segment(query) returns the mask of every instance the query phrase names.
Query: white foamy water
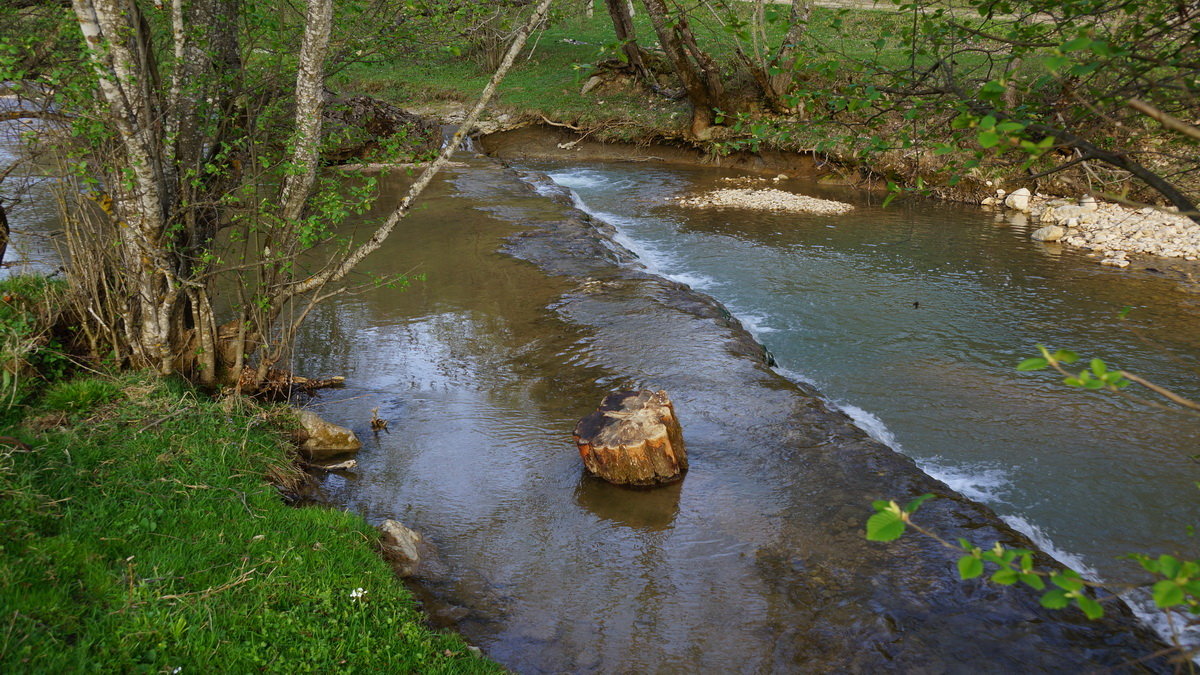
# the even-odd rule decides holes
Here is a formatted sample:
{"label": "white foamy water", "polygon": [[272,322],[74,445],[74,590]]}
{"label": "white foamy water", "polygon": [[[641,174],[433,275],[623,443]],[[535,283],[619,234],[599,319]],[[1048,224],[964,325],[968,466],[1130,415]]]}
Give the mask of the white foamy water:
{"label": "white foamy water", "polygon": [[1094,582],[1099,581],[1098,572],[1090,566],[1078,555],[1060,548],[1041,528],[1019,515],[1004,515],[1000,517],[1012,528],[1019,531],[1027,536],[1043,551],[1065,566],[1078,572],[1085,578]]}
{"label": "white foamy water", "polygon": [[[1012,486],[1011,479],[1006,471],[998,467],[982,465],[974,466],[955,466],[942,463],[938,458],[918,461],[918,465],[930,476],[945,483],[957,492],[973,500],[993,506],[1006,503],[1005,494]],[[1028,531],[1020,530],[1026,534],[1032,536]]]}
{"label": "white foamy water", "polygon": [[[560,175],[547,174],[558,184],[571,189],[570,195],[574,206],[581,211],[597,219],[612,225],[616,231],[613,237],[614,242],[635,255],[646,270],[657,275],[686,285],[694,289],[708,289],[720,284],[710,277],[678,268],[677,257],[631,235],[630,226],[636,224],[633,219],[591,208],[574,190],[571,184],[560,182]],[[577,172],[567,175],[575,184],[584,187],[597,184],[604,179],[602,175],[590,176],[585,172]]]}

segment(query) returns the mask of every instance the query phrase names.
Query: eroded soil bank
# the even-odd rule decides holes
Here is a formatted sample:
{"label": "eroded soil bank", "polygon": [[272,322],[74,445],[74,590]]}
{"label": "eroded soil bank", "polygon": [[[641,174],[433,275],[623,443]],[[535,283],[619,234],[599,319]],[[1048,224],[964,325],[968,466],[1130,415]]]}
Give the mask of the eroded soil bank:
{"label": "eroded soil bank", "polygon": [[[321,411],[368,436],[369,409],[377,407],[394,432],[377,435],[359,455],[359,472],[332,476],[324,484],[326,498],[378,520],[394,516],[421,531],[439,548],[438,559],[421,573],[434,615],[509,667],[523,672],[800,670],[1000,671],[1108,668],[1142,658],[1163,647],[1117,603],[1103,621],[1089,622],[1079,613],[1045,611],[1032,591],[956,580],[953,554],[928,539],[911,537],[889,546],[865,542],[862,527],[873,499],[941,495],[922,510],[922,522],[944,536],[1034,547],[986,508],[961,497],[830,409],[812,392],[771,370],[763,347],[713,299],[637,268],[632,254],[612,242],[612,229],[573,208],[569,195],[538,175],[520,176],[487,160],[475,159],[449,175],[364,272],[421,271],[427,280],[406,291],[379,288],[347,302],[318,308],[299,347],[299,371],[344,373],[352,384]],[[612,389],[642,387],[669,390],[683,425],[692,469],[681,483],[658,490],[625,490],[584,478],[569,432]]]}

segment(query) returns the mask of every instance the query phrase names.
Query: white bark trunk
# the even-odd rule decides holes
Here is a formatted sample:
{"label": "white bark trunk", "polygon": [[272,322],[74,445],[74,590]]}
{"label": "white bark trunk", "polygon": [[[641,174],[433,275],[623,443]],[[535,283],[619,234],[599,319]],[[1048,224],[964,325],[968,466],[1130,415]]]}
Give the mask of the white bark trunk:
{"label": "white bark trunk", "polygon": [[137,43],[144,38],[135,7],[119,0],[72,0],[94,66],[98,73],[99,87],[120,141],[123,165],[129,169],[131,185],[116,181],[108,187],[114,200],[113,209],[126,259],[141,323],[134,332],[138,338],[132,343],[145,361],[165,373],[170,372],[169,308],[163,311],[163,285],[171,285],[171,266],[160,241],[165,227],[163,171],[161,145],[153,127],[151,90],[153,73],[148,72],[148,45]]}
{"label": "white bark trunk", "polygon": [[477,103],[436,160],[424,170],[395,209],[371,237],[339,262],[320,272],[286,287],[276,299],[277,306],[281,306],[293,297],[318,290],[328,284],[342,279],[367,256],[379,248],[395,227],[406,215],[414,202],[458,148],[466,135],[473,127],[525,44],[532,30],[544,20],[552,0],[540,0],[531,17],[512,42],[500,65],[481,94]]}
{"label": "white bark trunk", "polygon": [[332,0],[309,0],[306,21],[306,26],[298,66],[295,101],[296,107],[294,149],[292,161],[293,168],[285,178],[281,200],[282,204],[281,217],[287,225],[292,226],[299,220],[315,179],[319,151],[321,128],[321,117],[324,105],[324,68],[332,24]]}

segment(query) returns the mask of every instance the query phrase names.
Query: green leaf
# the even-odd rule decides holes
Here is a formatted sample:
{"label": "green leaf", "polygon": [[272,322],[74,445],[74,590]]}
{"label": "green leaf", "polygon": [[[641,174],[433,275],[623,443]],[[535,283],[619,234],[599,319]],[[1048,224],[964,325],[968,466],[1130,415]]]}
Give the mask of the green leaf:
{"label": "green leaf", "polygon": [[962,113],[953,120],[950,127],[955,130],[969,128],[974,122],[975,118],[968,113]]}
{"label": "green leaf", "polygon": [[1020,575],[1020,580],[1027,585],[1039,591],[1045,589],[1045,583],[1041,576],[1034,574],[1024,573]]}
{"label": "green leaf", "polygon": [[1093,40],[1086,36],[1081,36],[1066,43],[1062,46],[1062,51],[1067,52],[1088,49],[1092,46]]}
{"label": "green leaf", "polygon": [[960,558],[957,563],[958,571],[961,579],[971,579],[980,576],[984,570],[984,566],[982,560],[972,555],[968,555]]}
{"label": "green leaf", "polygon": [[1066,607],[1070,604],[1070,600],[1067,596],[1066,590],[1058,589],[1052,589],[1040,597],[1040,604],[1049,609],[1061,609]]}
{"label": "green leaf", "polygon": [[1100,62],[1090,62],[1092,63],[1081,64],[1077,64],[1071,67],[1068,72],[1074,76],[1083,76],[1088,75],[1100,69],[1104,65]]}
{"label": "green leaf", "polygon": [[912,500],[904,507],[904,511],[910,514],[915,513],[924,502],[935,497],[933,494],[926,493]]}
{"label": "green leaf", "polygon": [[1093,358],[1090,363],[1092,371],[1096,376],[1104,376],[1108,371],[1107,367],[1101,359],[1097,358]]}
{"label": "green leaf", "polygon": [[1164,579],[1155,583],[1152,590],[1152,594],[1156,605],[1160,608],[1169,608],[1183,603],[1185,598],[1185,593],[1183,588],[1172,579]]}
{"label": "green leaf", "polygon": [[981,130],[991,130],[995,128],[998,120],[992,115],[987,115],[979,120],[978,125]]}
{"label": "green leaf", "polygon": [[1050,578],[1051,582],[1056,586],[1066,591],[1078,591],[1084,588],[1084,584],[1078,574],[1071,570],[1063,570],[1065,571],[1053,573]]}
{"label": "green leaf", "polygon": [[1105,614],[1102,606],[1096,600],[1086,595],[1080,594],[1076,596],[1076,602],[1090,620],[1095,620],[1100,618]]}
{"label": "green leaf", "polygon": [[1168,554],[1165,554],[1159,557],[1159,571],[1165,578],[1173,579],[1179,576],[1180,570],[1182,564],[1180,560],[1175,557]]}
{"label": "green leaf", "polygon": [[980,132],[977,137],[977,140],[980,146],[986,149],[989,149],[999,144],[1000,140],[1000,136],[994,131],[989,130]]}
{"label": "green leaf", "polygon": [[1045,369],[1048,365],[1048,361],[1046,359],[1038,357],[1039,358],[1030,358],[1023,361],[1017,366],[1017,371],[1032,371]]}
{"label": "green leaf", "polygon": [[1159,570],[1159,561],[1148,556],[1138,554],[1134,554],[1130,556],[1135,559],[1146,571],[1157,574]]}
{"label": "green leaf", "polygon": [[1046,69],[1050,71],[1056,71],[1066,66],[1071,61],[1068,57],[1061,55],[1053,55],[1044,58],[1042,61]]}
{"label": "green leaf", "polygon": [[898,514],[890,511],[880,511],[869,518],[866,525],[866,536],[869,541],[879,541],[883,542],[892,541],[900,537],[907,527]]}
{"label": "green leaf", "polygon": [[1002,568],[994,573],[990,579],[994,582],[1003,585],[1014,585],[1019,579],[1019,574],[1015,569],[1009,568]]}
{"label": "green leaf", "polygon": [[1079,360],[1079,356],[1076,352],[1069,350],[1059,350],[1055,352],[1054,357],[1057,360],[1068,364],[1072,364]]}

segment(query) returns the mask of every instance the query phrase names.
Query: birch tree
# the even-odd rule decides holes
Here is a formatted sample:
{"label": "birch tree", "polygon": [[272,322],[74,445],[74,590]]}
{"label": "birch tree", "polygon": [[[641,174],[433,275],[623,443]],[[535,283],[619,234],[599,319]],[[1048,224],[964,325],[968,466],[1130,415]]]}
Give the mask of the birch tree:
{"label": "birch tree", "polygon": [[[302,16],[287,16],[287,5],[266,7],[229,0],[173,0],[158,5],[129,0],[71,0],[94,75],[94,106],[75,119],[74,130],[93,129],[77,173],[82,187],[68,221],[69,278],[77,296],[83,331],[92,350],[132,366],[153,368],[162,374],[182,373],[206,385],[235,383],[254,388],[284,355],[290,339],[313,305],[342,293],[339,283],[368,255],[377,250],[471,128],[532,31],[545,17],[552,0],[540,0],[515,36],[477,106],[438,158],[425,169],[396,209],[364,242],[336,242],[331,233],[345,206],[321,207],[337,197],[336,188],[319,178],[325,74],[334,24],[333,0],[307,0]],[[284,96],[272,93],[283,84],[272,80],[275,64],[287,64],[294,74]],[[274,42],[269,49],[245,30],[256,22],[267,22]],[[314,271],[301,270],[297,257],[323,252],[324,263]],[[291,107],[290,137],[277,137],[282,112]]]}

